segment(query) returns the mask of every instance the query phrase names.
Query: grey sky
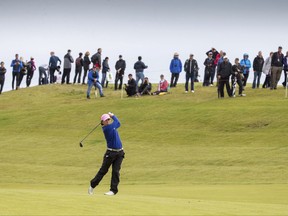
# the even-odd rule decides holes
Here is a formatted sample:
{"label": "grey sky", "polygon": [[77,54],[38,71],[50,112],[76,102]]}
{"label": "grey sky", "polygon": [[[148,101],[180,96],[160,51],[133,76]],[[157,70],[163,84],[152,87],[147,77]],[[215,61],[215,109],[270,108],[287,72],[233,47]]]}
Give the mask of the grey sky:
{"label": "grey sky", "polygon": [[[54,50],[58,56],[62,59],[68,48],[72,50],[72,55],[76,58],[79,52],[84,52],[88,50],[93,54],[100,46],[103,50],[103,57],[110,56],[110,67],[114,68],[118,55],[122,54],[128,65],[126,74],[130,73],[134,74],[133,65],[139,55],[143,56],[143,60],[149,67],[145,73],[153,82],[157,82],[161,73],[165,74],[166,78],[170,78],[168,67],[174,52],[179,52],[182,62],[193,52],[200,67],[200,75],[203,74],[205,54],[212,46],[219,50],[225,50],[233,63],[235,57],[242,58],[243,53],[248,52],[252,61],[258,51],[262,50],[265,58],[270,51],[276,51],[278,46],[282,44],[284,53],[288,49],[287,42],[286,13],[288,1],[282,0],[240,0],[205,0],[179,0],[175,1],[165,0],[81,0],[57,0],[35,0],[19,1],[1,0],[0,5],[1,35],[0,60],[4,61],[8,70],[6,77],[5,89],[10,90],[11,86],[10,80],[11,74],[10,62],[14,58],[14,54],[18,53],[26,59],[33,55],[37,65],[48,63],[50,51]],[[180,76],[180,81],[185,81],[183,72]],[[72,70],[72,78],[75,72]],[[35,75],[33,84],[37,78]]]}

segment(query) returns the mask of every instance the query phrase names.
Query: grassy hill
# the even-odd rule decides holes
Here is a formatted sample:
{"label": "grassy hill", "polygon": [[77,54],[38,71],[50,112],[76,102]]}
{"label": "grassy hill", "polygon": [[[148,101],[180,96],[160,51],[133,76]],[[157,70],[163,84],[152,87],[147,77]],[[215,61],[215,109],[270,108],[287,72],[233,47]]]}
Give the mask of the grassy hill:
{"label": "grassy hill", "polygon": [[[0,215],[288,215],[287,195],[288,163],[287,133],[288,123],[288,101],[285,97],[285,91],[280,88],[276,91],[266,89],[246,90],[247,97],[217,99],[216,87],[204,88],[197,84],[195,93],[185,94],[183,84],[173,89],[171,94],[162,96],[149,96],[138,98],[121,98],[121,92],[110,89],[103,89],[106,97],[87,100],[85,96],[87,87],[80,85],[47,85],[7,92],[0,95],[0,137],[0,159]],[[121,171],[121,181],[118,194],[114,197],[106,197],[102,194],[109,189],[110,173],[103,180],[92,197],[87,195],[90,178],[94,177],[100,166],[105,149],[105,140],[100,127],[84,141],[84,148],[79,148],[79,141],[99,123],[99,116],[110,111],[115,113],[123,125],[119,130],[126,154]]]}

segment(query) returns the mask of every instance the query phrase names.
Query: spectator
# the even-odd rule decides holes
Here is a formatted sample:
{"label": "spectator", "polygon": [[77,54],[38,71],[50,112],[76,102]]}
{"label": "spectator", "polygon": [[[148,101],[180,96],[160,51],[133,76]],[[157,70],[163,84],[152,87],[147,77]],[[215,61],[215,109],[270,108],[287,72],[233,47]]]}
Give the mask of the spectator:
{"label": "spectator", "polygon": [[80,57],[76,58],[75,65],[75,74],[73,84],[75,84],[76,83],[77,75],[78,77],[78,81],[77,83],[80,84],[81,80],[80,82],[81,78],[82,68],[84,66],[83,57],[82,59],[83,53],[82,54],[80,51],[79,56]]}
{"label": "spectator", "polygon": [[217,71],[217,75],[219,82],[218,90],[218,94],[220,94],[220,97],[223,98],[224,98],[224,85],[226,85],[226,88],[228,96],[231,97],[231,89],[229,84],[229,80],[230,76],[232,73],[232,66],[227,56],[224,57],[224,62],[222,62],[219,66],[219,70]]}
{"label": "spectator", "polygon": [[85,84],[85,80],[87,75],[87,71],[89,71],[91,61],[90,60],[89,56],[90,54],[88,50],[85,54],[83,62],[84,73],[83,78],[82,84]]}
{"label": "spectator", "polygon": [[270,88],[271,76],[271,64],[273,52],[270,52],[270,56],[266,59],[263,65],[262,72],[263,70],[263,72],[266,76],[265,80],[262,86],[262,88]]}
{"label": "spectator", "polygon": [[116,71],[115,80],[115,84],[114,88],[116,92],[118,85],[118,81],[120,81],[119,88],[118,88],[119,90],[122,89],[123,78],[125,71],[126,67],[126,63],[125,60],[122,59],[122,55],[119,55],[119,60],[116,62],[115,67]]}
{"label": "spectator", "polygon": [[214,60],[213,65],[210,76],[209,81],[211,86],[213,86],[214,79],[215,75],[216,68],[218,61],[216,63],[215,61],[219,53],[218,52],[215,48],[212,48],[210,51],[206,52],[206,54],[209,58],[209,53],[212,53],[212,57]]}
{"label": "spectator", "polygon": [[235,91],[236,83],[238,84],[239,88],[239,96],[246,96],[246,94],[243,94],[243,81],[242,83],[243,75],[243,69],[239,62],[239,58],[237,58],[235,59],[235,63],[232,67],[232,75],[231,79],[232,85],[232,96],[236,97],[235,96]]}
{"label": "spectator", "polygon": [[99,80],[99,70],[100,70],[99,66],[93,66],[93,68],[89,70],[88,77],[88,84],[87,95],[87,99],[90,99],[90,92],[92,87],[95,86],[95,88],[98,88],[99,92],[101,97],[105,97],[104,96],[103,92],[102,87]]}
{"label": "spectator", "polygon": [[125,84],[125,90],[128,96],[129,97],[134,96],[136,93],[136,82],[134,78],[133,79],[132,74],[129,74],[128,77],[128,82],[129,83]]}
{"label": "spectator", "polygon": [[31,57],[29,62],[26,64],[27,72],[26,82],[26,86],[29,87],[31,83],[31,81],[34,75],[34,70],[35,72],[36,68],[35,62],[33,57]]}
{"label": "spectator", "polygon": [[170,87],[176,87],[177,85],[177,81],[178,83],[179,76],[182,71],[182,63],[180,59],[179,60],[179,55],[176,51],[176,53],[174,53],[174,57],[171,61],[170,65],[171,79]]}
{"label": "spectator", "polygon": [[[261,76],[262,74],[262,70],[264,62],[264,57],[263,59],[262,53],[263,52],[259,51],[257,56],[254,59],[253,63],[254,77],[252,87],[254,90],[256,87],[259,88]],[[257,83],[256,85],[256,81],[257,79]]]}
{"label": "spectator", "polygon": [[26,64],[23,59],[23,57],[20,57],[20,60],[22,64],[22,69],[21,67],[20,73],[18,87],[20,88],[22,81],[25,75],[27,75],[27,68]]}
{"label": "spectator", "polygon": [[0,67],[0,93],[1,95],[4,85],[5,81],[5,77],[6,69],[4,66],[4,62],[1,62]]}
{"label": "spectator", "polygon": [[40,85],[44,85],[48,84],[48,77],[47,73],[49,69],[48,70],[48,65],[46,64],[42,64],[44,65],[39,66],[38,71],[39,69],[39,77],[38,84]]}
{"label": "spectator", "polygon": [[102,66],[101,64],[102,63],[101,61],[101,57],[102,49],[100,48],[98,48],[97,53],[96,53],[91,57],[91,61],[93,64],[93,66],[99,67],[100,70]]}
{"label": "spectator", "polygon": [[145,65],[142,61],[142,57],[140,56],[139,55],[138,60],[134,65],[135,72],[136,78],[136,90],[138,93],[138,83],[141,78],[141,84],[143,83],[144,79],[144,69],[148,68],[149,67]]}
{"label": "spectator", "polygon": [[[101,84],[104,89],[104,87],[107,73],[108,72],[110,71],[109,62],[108,64],[109,58],[110,57],[105,57],[104,61],[103,59],[102,68],[102,77]],[[108,86],[108,82],[106,82],[106,89]]]}
{"label": "spectator", "polygon": [[283,60],[284,68],[283,67],[284,71],[284,82],[282,83],[283,87],[286,87],[287,83],[287,79],[288,67],[288,51],[287,51],[285,56]]}
{"label": "spectator", "polygon": [[65,78],[66,80],[66,84],[70,84],[70,76],[72,64],[74,61],[73,57],[71,55],[71,51],[70,48],[67,52],[67,53],[64,57],[64,66],[62,80],[61,84],[64,84],[65,82]]}
{"label": "spectator", "polygon": [[14,61],[13,59],[11,63],[12,71],[12,90],[14,90],[14,84],[16,80],[16,90],[20,89],[19,88],[19,84],[20,72],[23,66],[21,61],[19,59],[19,55],[17,54],[16,53]]}
{"label": "spectator", "polygon": [[273,53],[271,63],[271,83],[270,90],[277,89],[277,85],[280,79],[283,67],[284,57],[284,55],[282,53],[282,48],[280,45],[278,48],[278,52]]}
{"label": "spectator", "polygon": [[213,54],[214,53],[210,52],[204,62],[205,68],[203,84],[203,86],[207,86],[211,85],[212,86],[210,79],[214,69],[214,59],[212,58]]}
{"label": "spectator", "polygon": [[49,63],[49,70],[50,80],[50,84],[54,83],[55,81],[54,77],[56,76],[54,75],[56,68],[57,70],[58,63],[59,61],[60,66],[62,62],[61,61],[59,58],[60,57],[55,56],[55,54],[52,50],[52,52],[50,52],[51,58],[50,56]]}
{"label": "spectator", "polygon": [[187,94],[188,90],[188,87],[189,79],[191,79],[191,92],[194,93],[194,86],[195,74],[198,69],[198,65],[196,60],[194,59],[193,58],[194,55],[192,54],[191,53],[189,59],[187,59],[184,65],[184,70],[186,73],[185,91]]}
{"label": "spectator", "polygon": [[160,76],[160,81],[157,88],[157,91],[152,94],[155,95],[159,95],[161,93],[166,93],[168,90],[169,85],[166,79],[164,79],[164,75],[162,73]]}
{"label": "spectator", "polygon": [[249,72],[251,67],[251,63],[249,59],[248,60],[249,56],[246,52],[243,56],[243,58],[240,63],[240,64],[243,68],[243,73],[244,77],[243,82],[243,89],[244,91],[244,87],[245,87],[249,76]]}
{"label": "spectator", "polygon": [[149,81],[148,77],[146,77],[145,76],[144,81],[140,86],[139,89],[139,93],[136,94],[139,95],[141,96],[144,95],[149,95],[151,94],[152,86],[150,82]]}

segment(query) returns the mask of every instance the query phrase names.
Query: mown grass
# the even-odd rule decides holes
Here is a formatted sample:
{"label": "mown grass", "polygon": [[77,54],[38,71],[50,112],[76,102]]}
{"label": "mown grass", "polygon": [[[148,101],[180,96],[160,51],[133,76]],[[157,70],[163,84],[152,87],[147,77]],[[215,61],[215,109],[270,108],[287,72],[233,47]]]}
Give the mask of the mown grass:
{"label": "mown grass", "polygon": [[[195,94],[189,93],[185,95],[183,85],[172,89],[170,94],[162,96],[149,96],[138,98],[121,98],[121,92],[110,89],[104,89],[106,97],[87,100],[85,96],[86,86],[74,85],[51,85],[36,87],[3,93],[0,98],[0,139],[0,168],[1,172],[0,183],[0,215],[287,215],[288,209],[286,196],[288,175],[287,120],[287,112],[288,100],[283,89],[274,90],[246,88],[247,97],[217,99],[216,87],[204,88],[197,84]],[[89,181],[100,167],[105,148],[105,142],[101,129],[97,129],[84,143],[84,148],[79,148],[79,142],[99,121],[100,114],[113,111],[119,118],[122,124],[119,132],[124,144],[126,155],[121,172],[120,193],[111,199],[103,196],[104,191],[109,189],[110,174],[104,178],[95,195],[90,197],[86,194]]]}

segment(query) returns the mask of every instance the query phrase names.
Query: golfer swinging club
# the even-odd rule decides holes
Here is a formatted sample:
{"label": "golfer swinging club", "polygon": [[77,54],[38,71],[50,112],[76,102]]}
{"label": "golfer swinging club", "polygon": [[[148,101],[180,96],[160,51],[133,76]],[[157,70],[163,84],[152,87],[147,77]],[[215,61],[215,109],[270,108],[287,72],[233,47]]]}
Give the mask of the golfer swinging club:
{"label": "golfer swinging club", "polygon": [[[101,117],[101,122],[102,128],[107,144],[107,150],[104,156],[102,165],[100,169],[94,178],[90,182],[90,186],[88,190],[88,194],[93,194],[93,189],[97,186],[108,171],[109,168],[112,164],[112,174],[110,186],[110,191],[104,194],[111,196],[117,194],[118,190],[118,186],[120,179],[120,175],[119,170],[120,172],[122,162],[125,154],[123,150],[121,141],[117,130],[120,126],[120,122],[114,114],[109,112],[108,114],[103,114]],[[113,119],[113,122],[110,122],[111,118]]]}

